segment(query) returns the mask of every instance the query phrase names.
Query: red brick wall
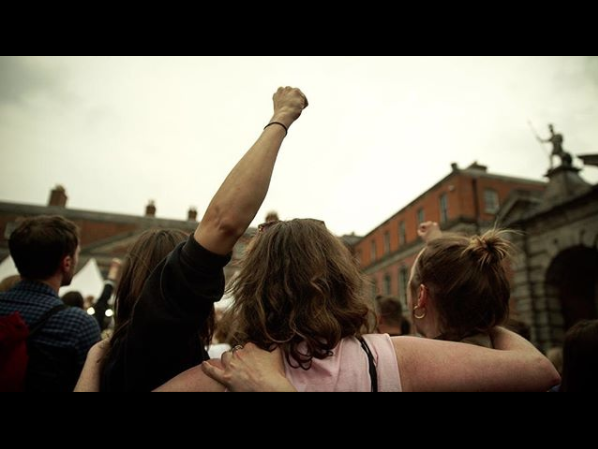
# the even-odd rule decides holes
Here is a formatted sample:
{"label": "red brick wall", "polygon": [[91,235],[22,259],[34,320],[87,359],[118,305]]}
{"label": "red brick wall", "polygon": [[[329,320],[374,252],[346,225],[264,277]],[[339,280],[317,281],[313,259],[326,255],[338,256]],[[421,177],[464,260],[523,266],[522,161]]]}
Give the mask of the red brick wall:
{"label": "red brick wall", "polygon": [[[492,189],[498,193],[499,203],[501,206],[513,190],[543,191],[546,186],[498,179],[480,177],[477,179],[478,201],[481,222],[492,222],[496,216],[485,212],[484,193],[485,189]],[[460,192],[459,196],[460,208],[460,216],[468,218],[475,218],[474,198],[473,189],[473,178],[469,176],[460,176],[456,181],[455,186],[457,191]]]}
{"label": "red brick wall", "polygon": [[139,227],[134,224],[117,224],[102,222],[76,220],[75,222],[80,229],[81,235],[81,245],[84,246],[116,236],[120,234],[123,234],[134,231]]}
{"label": "red brick wall", "polygon": [[[80,228],[81,244],[83,247],[99,241],[121,234],[127,233],[135,230],[139,227],[134,224],[119,224],[104,222],[77,220],[72,221]],[[0,221],[1,241],[3,246],[8,244],[7,240],[4,237],[4,231],[8,223],[15,221],[22,216],[12,215],[0,215]]]}
{"label": "red brick wall", "polygon": [[400,271],[402,267],[406,267],[408,271],[407,274],[409,279],[412,264],[416,261],[417,253],[402,260],[396,262],[391,265],[372,274],[367,278],[372,281],[376,281],[377,289],[377,294],[381,295],[385,295],[384,286],[384,279],[387,274],[390,275],[391,283],[391,296],[399,298],[401,297],[401,287],[399,281]]}
{"label": "red brick wall", "polygon": [[[391,244],[390,253],[394,253],[400,249],[399,238],[399,223],[404,220],[406,228],[406,245],[411,244],[417,240],[417,212],[423,207],[426,221],[435,221],[440,223],[440,197],[443,193],[447,193],[448,205],[448,218],[451,222],[457,220],[475,220],[473,177],[468,173],[455,173],[440,184],[427,192],[416,202],[408,206],[356,245],[356,251],[360,257],[362,268],[366,268],[374,262],[371,257],[371,245],[374,241],[376,245],[376,261],[385,257],[384,245],[385,233],[389,231]],[[512,181],[508,179],[490,178],[479,176],[477,180],[477,191],[480,222],[492,222],[496,216],[485,212],[484,195],[484,190],[489,188],[498,192],[499,204],[503,203],[512,191],[517,189],[530,190],[543,190],[545,186]]]}

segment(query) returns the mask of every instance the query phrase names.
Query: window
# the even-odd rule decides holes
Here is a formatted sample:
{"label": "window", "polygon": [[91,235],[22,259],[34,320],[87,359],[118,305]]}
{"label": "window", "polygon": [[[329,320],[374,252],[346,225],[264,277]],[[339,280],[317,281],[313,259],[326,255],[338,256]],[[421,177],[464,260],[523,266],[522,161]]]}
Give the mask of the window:
{"label": "window", "polygon": [[404,266],[399,269],[399,295],[401,300],[406,307],[407,304],[407,292],[409,277],[408,271],[407,267]]}
{"label": "window", "polygon": [[496,214],[499,209],[499,199],[498,194],[495,190],[489,189],[485,189],[484,194],[485,212],[491,214]]}
{"label": "window", "polygon": [[390,253],[391,252],[391,248],[390,233],[387,231],[384,236],[384,245],[385,253],[386,255]]}
{"label": "window", "polygon": [[371,261],[372,263],[376,261],[377,258],[376,243],[377,242],[373,241],[371,243]]}
{"label": "window", "polygon": [[425,209],[421,208],[417,211],[417,224],[418,226],[425,221],[425,215],[424,210]]}
{"label": "window", "polygon": [[384,293],[386,296],[390,296],[391,294],[391,278],[390,274],[386,274],[384,278]]}
{"label": "window", "polygon": [[404,245],[406,242],[406,231],[405,222],[401,221],[399,224],[399,239],[400,245]]}
{"label": "window", "polygon": [[446,193],[443,193],[440,197],[440,222],[445,224],[448,220],[448,197]]}

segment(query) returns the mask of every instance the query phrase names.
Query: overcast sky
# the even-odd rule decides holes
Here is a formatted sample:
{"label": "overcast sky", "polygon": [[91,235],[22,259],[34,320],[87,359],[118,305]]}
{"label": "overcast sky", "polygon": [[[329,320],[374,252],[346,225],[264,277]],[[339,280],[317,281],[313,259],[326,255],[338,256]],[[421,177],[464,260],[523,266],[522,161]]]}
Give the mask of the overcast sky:
{"label": "overcast sky", "polygon": [[[155,200],[159,217],[185,219],[189,206],[196,206],[201,217],[210,200],[234,164],[253,143],[272,114],[272,95],[278,86],[300,86],[311,104],[291,129],[281,151],[268,197],[254,224],[262,222],[268,210],[277,210],[282,219],[313,217],[323,219],[335,234],[367,233],[449,173],[451,161],[464,167],[475,161],[489,166],[490,172],[542,180],[548,166],[545,150],[534,138],[527,120],[546,138],[550,122],[565,136],[564,148],[574,154],[598,153],[598,57],[257,57],[0,57],[0,201],[46,205],[51,187],[61,183],[67,190],[70,208],[143,215],[148,200]],[[587,167],[582,173],[587,181],[598,183],[598,168]]]}

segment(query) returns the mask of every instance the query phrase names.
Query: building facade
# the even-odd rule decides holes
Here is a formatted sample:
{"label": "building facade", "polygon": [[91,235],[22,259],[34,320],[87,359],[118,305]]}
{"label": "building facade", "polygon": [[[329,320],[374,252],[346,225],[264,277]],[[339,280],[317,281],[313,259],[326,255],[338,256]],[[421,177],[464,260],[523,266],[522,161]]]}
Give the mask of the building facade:
{"label": "building facade", "polygon": [[460,169],[456,164],[452,164],[452,172],[360,240],[354,247],[355,255],[363,271],[371,281],[370,289],[373,298],[378,294],[396,296],[406,305],[406,295],[410,269],[423,245],[417,234],[419,224],[426,221],[438,222],[442,230],[455,232],[480,233],[492,227],[497,223],[501,226],[498,213],[501,206],[513,192],[517,191],[523,194],[540,195],[546,188],[546,183],[537,181],[488,173],[487,167],[475,163],[465,169]]}
{"label": "building facade", "polygon": [[[145,216],[136,216],[106,213],[72,209],[66,208],[67,200],[66,190],[59,185],[51,192],[49,201],[47,206],[39,206],[0,202],[0,261],[9,256],[8,238],[17,225],[20,218],[44,215],[60,215],[74,222],[80,228],[81,250],[79,268],[83,267],[90,258],[95,258],[105,278],[112,258],[121,258],[126,254],[129,248],[143,232],[149,229],[162,228],[178,229],[190,233],[194,232],[197,227],[197,211],[193,209],[188,210],[187,220],[175,220],[156,218],[156,206],[152,201],[147,205]],[[233,252],[233,258],[231,262],[225,269],[226,279],[231,280],[238,268],[238,263],[247,243],[256,231],[250,228],[245,236],[240,239]]]}
{"label": "building facade", "polygon": [[532,330],[532,341],[543,350],[562,345],[566,331],[581,319],[598,319],[598,186],[591,186],[579,176],[580,169],[564,164],[548,172],[549,183],[543,195],[531,196],[515,192],[507,201],[501,210],[506,226],[523,232],[513,235],[513,241],[520,250],[514,264],[512,299],[518,316],[530,325]]}

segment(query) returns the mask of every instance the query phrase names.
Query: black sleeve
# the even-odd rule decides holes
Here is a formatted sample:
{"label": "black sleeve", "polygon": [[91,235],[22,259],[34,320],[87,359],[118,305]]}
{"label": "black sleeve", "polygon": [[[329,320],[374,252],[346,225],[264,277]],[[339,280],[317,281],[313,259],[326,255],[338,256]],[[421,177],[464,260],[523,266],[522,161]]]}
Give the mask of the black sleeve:
{"label": "black sleeve", "polygon": [[105,281],[104,287],[102,292],[99,298],[93,306],[95,311],[94,317],[95,317],[102,331],[106,329],[106,325],[107,321],[106,318],[105,313],[108,308],[108,302],[111,297],[114,290],[114,285],[112,281]]}
{"label": "black sleeve", "polygon": [[199,245],[191,234],[188,241],[179,245],[153,272],[145,285],[141,296],[135,308],[126,343],[126,383],[135,390],[144,385],[151,389],[155,388],[184,370],[202,361],[205,353],[198,334],[213,309],[213,304],[221,299],[224,293],[225,283],[223,268],[230,260],[230,256],[220,256],[212,253]]}

